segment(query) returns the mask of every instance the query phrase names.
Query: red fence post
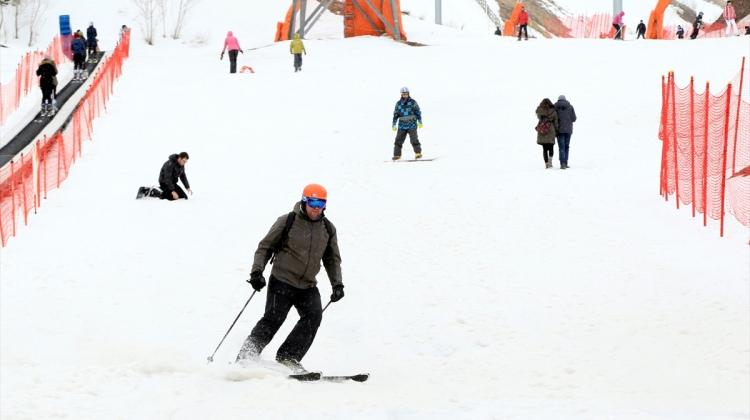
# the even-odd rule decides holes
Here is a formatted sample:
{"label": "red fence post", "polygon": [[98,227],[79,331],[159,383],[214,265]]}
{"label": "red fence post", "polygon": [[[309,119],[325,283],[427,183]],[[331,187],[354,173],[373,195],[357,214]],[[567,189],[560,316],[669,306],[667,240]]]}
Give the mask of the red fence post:
{"label": "red fence post", "polygon": [[744,73],[746,57],[742,57],[742,62],[740,76],[739,89],[737,94],[738,98],[737,103],[737,112],[735,124],[735,130],[733,144],[733,151],[732,170],[731,174],[735,173],[736,169],[735,164],[736,166],[737,148],[736,150],[738,136],[740,129],[740,119],[742,99],[742,93],[744,78]]}
{"label": "red fence post", "polygon": [[672,142],[674,163],[675,179],[674,181],[675,185],[676,207],[678,210],[680,206],[679,187],[679,170],[677,148],[677,131],[676,110],[675,87],[674,74],[672,74],[671,83],[671,98],[672,112]]}
{"label": "red fence post", "polygon": [[661,131],[660,136],[662,143],[662,156],[660,172],[660,195],[663,195],[667,201],[668,199],[667,189],[665,187],[665,179],[666,175],[665,173],[666,159],[665,161],[666,153],[666,140],[665,136],[666,132],[666,123],[667,125],[666,116],[667,103],[666,96],[666,87],[665,78],[662,74],[662,99],[661,122]]}
{"label": "red fence post", "polygon": [[17,235],[16,234],[16,219],[15,210],[16,206],[15,201],[15,186],[14,188],[15,180],[15,170],[13,161],[11,161],[11,175],[10,179],[11,191],[11,205],[12,203],[11,212],[12,218],[13,236]]}
{"label": "red fence post", "polygon": [[730,83],[727,88],[727,97],[725,114],[724,137],[722,159],[721,184],[721,201],[720,224],[720,236],[723,237],[724,231],[725,196],[726,184],[727,154],[729,135],[729,119],[731,107],[732,84]]}
{"label": "red fence post", "polygon": [[709,105],[711,96],[710,93],[710,87],[709,82],[706,82],[705,93],[704,122],[704,147],[703,182],[703,222],[704,226],[707,226],[707,215],[708,211],[707,206],[707,202],[708,164],[708,146],[709,112]]}
{"label": "red fence post", "polygon": [[691,75],[690,84],[690,143],[691,177],[691,195],[692,217],[695,217],[695,158],[694,135],[694,88],[694,79]]}
{"label": "red fence post", "polygon": [[24,225],[28,225],[28,213],[27,198],[26,183],[24,180],[24,175],[25,167],[24,156],[21,152],[20,160],[21,158],[20,176],[20,180],[22,188],[21,188],[23,204],[23,209]]}

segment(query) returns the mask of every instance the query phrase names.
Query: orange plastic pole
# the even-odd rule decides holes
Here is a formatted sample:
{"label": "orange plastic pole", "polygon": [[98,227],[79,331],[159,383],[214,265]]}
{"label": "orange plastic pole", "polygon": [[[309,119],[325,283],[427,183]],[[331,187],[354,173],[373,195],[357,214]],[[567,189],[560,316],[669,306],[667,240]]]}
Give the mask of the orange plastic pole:
{"label": "orange plastic pole", "polygon": [[725,114],[724,137],[722,158],[721,187],[721,202],[720,225],[720,236],[723,237],[724,233],[725,194],[726,186],[727,153],[729,136],[729,119],[731,107],[732,84],[730,83],[727,88],[727,97]]}
{"label": "orange plastic pole", "polygon": [[671,89],[672,120],[672,142],[674,163],[675,179],[674,181],[675,185],[676,207],[678,209],[680,208],[679,187],[679,170],[677,148],[677,133],[676,110],[675,87],[674,75],[672,72]]}
{"label": "orange plastic pole", "polygon": [[690,86],[690,147],[691,169],[691,197],[692,217],[695,217],[695,158],[694,135],[694,95],[695,97],[694,88],[694,79],[691,75]]}
{"label": "orange plastic pole", "polygon": [[740,130],[740,118],[742,99],[742,93],[744,78],[745,62],[747,58],[743,57],[742,61],[738,94],[737,107],[736,119],[735,124],[735,130],[733,144],[733,151],[732,170],[731,174],[734,174],[736,170],[737,144],[738,135]]}
{"label": "orange plastic pole", "polygon": [[10,179],[11,191],[11,205],[12,203],[11,211],[12,219],[13,235],[15,238],[16,232],[16,219],[15,210],[16,206],[15,201],[15,190],[14,186],[15,182],[15,173],[14,164],[11,160],[11,175]]}
{"label": "orange plastic pole", "polygon": [[707,226],[707,215],[708,211],[707,206],[708,163],[708,147],[709,105],[711,96],[710,93],[710,87],[709,82],[706,82],[705,95],[704,124],[704,148],[703,183],[703,222],[704,226]]}
{"label": "orange plastic pole", "polygon": [[24,177],[25,164],[24,161],[24,156],[21,152],[20,160],[21,158],[20,179],[22,192],[24,225],[28,225],[28,212],[26,184]]}

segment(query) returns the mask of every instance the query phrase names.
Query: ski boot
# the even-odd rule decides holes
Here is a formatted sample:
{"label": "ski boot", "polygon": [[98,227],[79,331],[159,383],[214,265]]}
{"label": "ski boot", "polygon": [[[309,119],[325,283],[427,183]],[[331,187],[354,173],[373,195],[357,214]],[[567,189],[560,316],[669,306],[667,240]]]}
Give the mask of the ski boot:
{"label": "ski boot", "polygon": [[393,156],[392,159],[394,161],[400,160],[401,158],[401,156]]}
{"label": "ski boot", "polygon": [[420,152],[415,154],[415,159],[421,159],[422,157],[422,153]]}
{"label": "ski boot", "polygon": [[45,103],[43,103],[41,107],[40,117],[47,117],[47,104]]}
{"label": "ski boot", "polygon": [[288,368],[295,374],[307,373],[308,371],[303,367],[299,361],[289,358],[277,357],[276,360],[278,363]]}

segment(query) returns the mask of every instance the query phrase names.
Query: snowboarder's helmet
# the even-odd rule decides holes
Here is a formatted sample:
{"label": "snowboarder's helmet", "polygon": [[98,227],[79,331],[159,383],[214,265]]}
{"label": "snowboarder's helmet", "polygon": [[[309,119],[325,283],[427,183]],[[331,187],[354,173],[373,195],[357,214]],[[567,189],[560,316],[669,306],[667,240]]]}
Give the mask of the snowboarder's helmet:
{"label": "snowboarder's helmet", "polygon": [[303,200],[307,199],[312,198],[323,200],[327,200],[327,191],[322,185],[316,184],[309,184],[304,188],[303,193]]}
{"label": "snowboarder's helmet", "polygon": [[408,94],[410,93],[408,87],[403,87],[400,89],[400,93],[403,94]]}

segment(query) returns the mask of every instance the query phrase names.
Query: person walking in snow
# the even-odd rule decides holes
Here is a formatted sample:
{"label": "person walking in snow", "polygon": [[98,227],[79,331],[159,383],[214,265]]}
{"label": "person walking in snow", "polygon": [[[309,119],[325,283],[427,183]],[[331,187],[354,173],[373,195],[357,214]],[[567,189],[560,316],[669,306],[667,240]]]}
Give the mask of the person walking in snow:
{"label": "person walking in snow", "polygon": [[647,30],[646,26],[643,21],[644,20],[641,20],[637,27],[637,39],[643,38],[644,40],[645,38],[646,30]]}
{"label": "person walking in snow", "polygon": [[238,39],[234,36],[232,31],[228,31],[226,38],[225,37],[224,47],[219,58],[223,60],[224,55],[225,51],[229,51],[230,69],[230,73],[236,73],[237,65],[237,59],[238,53],[244,53],[240,46]]}
{"label": "person walking in snow", "polygon": [[241,362],[257,359],[282,325],[292,307],[299,313],[300,319],[275,354],[277,361],[295,370],[304,371],[300,363],[312,344],[322,319],[322,307],[316,277],[323,264],[332,286],[331,302],[337,302],[344,297],[344,286],[342,280],[341,263],[336,228],[325,215],[327,203],[327,191],[322,185],[310,184],[303,189],[301,201],[296,203],[292,212],[279,217],[259,244],[254,256],[249,282],[255,291],[260,291],[267,285],[263,273],[269,260],[273,266],[269,281],[264,315],[255,326],[238,353],[236,361]]}
{"label": "person walking in snow", "polygon": [[54,104],[54,94],[57,84],[57,80],[56,76],[58,72],[55,62],[48,56],[46,56],[39,65],[35,75],[39,76],[39,85],[42,92],[42,98],[41,115],[42,117],[55,115],[56,110]]}
{"label": "person walking in snow", "polygon": [[537,144],[541,145],[543,149],[543,156],[546,168],[553,168],[554,147],[557,131],[559,127],[559,122],[555,106],[549,98],[544,98],[536,110],[536,114],[538,119],[538,123],[536,127],[537,135]]}
{"label": "person walking in snow", "polygon": [[88,48],[88,54],[90,61],[95,62],[96,58],[96,54],[98,49],[98,42],[97,38],[98,34],[93,22],[89,22],[91,23],[87,29],[86,35]]}
{"label": "person walking in snow", "polygon": [[86,42],[78,30],[74,35],[71,45],[71,49],[73,54],[74,72],[73,81],[79,81],[84,80],[84,75],[86,59]]}
{"label": "person walking in snow", "polygon": [[187,152],[180,152],[182,153],[170,155],[167,161],[162,166],[159,176],[159,184],[162,192],[161,199],[166,199],[171,201],[179,199],[188,199],[187,195],[183,189],[176,183],[180,180],[184,186],[192,196],[192,191],[185,172],[185,166],[189,160],[189,156]]}
{"label": "person walking in snow", "polygon": [[615,30],[615,40],[622,40],[622,33],[623,19],[625,12],[623,11],[619,11],[615,16],[613,20],[613,26]]}
{"label": "person walking in snow", "polygon": [[684,33],[685,33],[683,28],[679,25],[678,25],[677,29],[676,34],[679,40],[680,39],[684,39]]}
{"label": "person walking in snow", "polygon": [[303,42],[299,33],[295,33],[292,41],[290,44],[290,52],[294,57],[294,66],[295,72],[301,71],[302,63],[302,56],[303,52],[306,56],[306,51]]}
{"label": "person walking in snow", "polygon": [[725,20],[727,25],[726,32],[726,36],[734,36],[738,32],[738,28],[736,22],[736,13],[733,5],[731,0],[728,0],[724,10],[723,16]]}
{"label": "person walking in snow", "polygon": [[518,40],[520,41],[523,33],[525,40],[528,40],[528,29],[529,15],[524,6],[521,6],[521,11],[518,18],[519,29],[518,36]]}
{"label": "person walking in snow", "polygon": [[700,12],[697,16],[694,22],[693,26],[693,30],[690,36],[690,39],[694,40],[698,37],[700,29],[703,27],[703,12]]}
{"label": "person walking in snow", "polygon": [[569,148],[573,130],[573,123],[576,122],[577,118],[574,107],[569,102],[564,95],[560,95],[557,102],[554,104],[558,120],[557,140],[560,158],[560,169],[569,169],[568,163]]}
{"label": "person walking in snow", "polygon": [[415,155],[415,159],[420,159],[422,156],[422,149],[419,141],[417,128],[423,128],[421,111],[418,104],[410,95],[409,89],[406,86],[400,89],[401,97],[397,102],[393,113],[392,126],[393,131],[397,132],[394,146],[393,161],[401,159],[402,147],[408,133]]}

